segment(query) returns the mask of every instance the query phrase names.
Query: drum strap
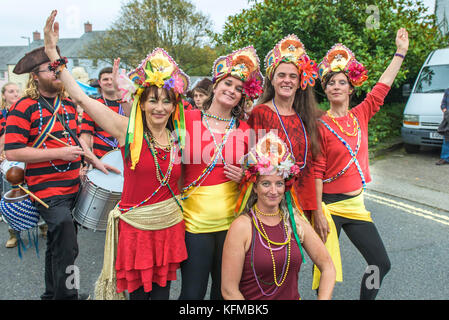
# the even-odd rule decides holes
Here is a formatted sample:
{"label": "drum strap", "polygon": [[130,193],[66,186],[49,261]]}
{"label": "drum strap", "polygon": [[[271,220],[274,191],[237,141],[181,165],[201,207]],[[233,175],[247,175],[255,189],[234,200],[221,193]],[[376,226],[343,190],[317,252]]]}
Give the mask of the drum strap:
{"label": "drum strap", "polygon": [[[41,97],[39,97],[39,102],[48,110],[53,114],[52,119],[56,116],[65,129],[76,144],[77,145],[81,148],[82,148],[77,136],[73,132],[68,125],[61,117],[61,116],[58,111],[60,107],[62,104],[62,102],[59,96],[55,99],[55,107],[51,106],[46,100]],[[84,163],[84,157],[82,154],[81,158],[81,162]],[[45,135],[44,142],[47,136],[48,137],[46,133]]]}
{"label": "drum strap", "polygon": [[[41,133],[32,144],[32,147],[36,148],[40,148],[45,141],[48,137],[48,135],[47,134],[51,132],[56,122],[57,115],[62,104],[60,99],[58,96],[55,100],[54,104],[55,104],[53,111],[54,111],[52,116]],[[43,105],[46,106],[46,104]]]}

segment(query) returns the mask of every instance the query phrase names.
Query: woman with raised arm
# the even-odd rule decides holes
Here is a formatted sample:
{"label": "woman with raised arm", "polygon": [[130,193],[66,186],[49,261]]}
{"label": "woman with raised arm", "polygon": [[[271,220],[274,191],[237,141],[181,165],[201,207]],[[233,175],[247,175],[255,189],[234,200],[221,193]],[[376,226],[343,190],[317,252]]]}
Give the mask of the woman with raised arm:
{"label": "woman with raised arm", "polygon": [[331,259],[324,245],[308,221],[303,218],[291,201],[290,190],[294,180],[300,171],[285,143],[274,133],[270,132],[258,142],[258,143],[242,161],[245,171],[244,186],[249,182],[249,186],[241,188],[243,193],[249,190],[250,194],[237,210],[242,212],[231,226],[227,235],[223,251],[222,284],[222,291],[225,299],[266,300],[297,300],[301,298],[298,289],[298,276],[304,257],[303,248],[323,273],[320,282],[321,289],[318,299],[331,299],[335,280],[335,270]]}
{"label": "woman with raised arm", "polygon": [[220,288],[221,284],[221,272],[222,250],[227,231],[234,218],[234,210],[239,191],[238,184],[242,176],[239,160],[248,150],[249,126],[242,120],[244,116],[244,107],[248,99],[253,99],[260,93],[262,77],[260,73],[259,62],[255,49],[249,46],[217,59],[213,68],[213,88],[210,97],[204,102],[201,110],[186,111],[185,118],[187,137],[183,155],[184,169],[183,198],[184,217],[186,224],[186,244],[189,258],[181,265],[182,279],[181,300],[203,300],[208,286],[209,275],[212,279],[211,292],[210,296],[212,300],[222,299]]}
{"label": "woman with raised arm", "polygon": [[[391,62],[374,87],[367,95],[364,101],[350,110],[350,101],[356,87],[362,85],[367,78],[367,71],[356,59],[353,53],[342,44],[337,44],[332,47],[319,65],[319,74],[324,91],[330,103],[330,109],[320,118],[321,146],[321,154],[314,163],[315,169],[316,187],[318,196],[317,203],[318,208],[312,216],[315,229],[328,247],[337,269],[337,280],[341,281],[341,264],[338,243],[338,237],[342,228],[363,256],[369,266],[362,279],[359,299],[375,299],[382,281],[390,268],[390,261],[381,238],[372,220],[370,212],[365,209],[363,194],[366,184],[371,181],[369,169],[368,138],[368,122],[380,109],[402,64],[408,49],[409,43],[407,31],[402,28],[397,31],[396,42],[397,49]],[[319,275],[316,271],[313,288],[317,288]],[[368,281],[376,276],[375,281]]]}
{"label": "woman with raised arm", "polygon": [[[52,63],[52,68],[61,80],[75,103],[83,108],[85,112],[108,133],[118,140],[124,161],[124,185],[120,202],[109,215],[106,238],[103,270],[96,284],[95,293],[97,299],[124,299],[124,290],[128,291],[132,300],[169,299],[170,281],[176,280],[176,271],[187,256],[184,238],[185,228],[179,196],[178,181],[181,174],[179,147],[171,135],[172,118],[182,111],[181,95],[188,87],[188,78],[169,55],[162,49],[158,48],[151,52],[136,69],[120,80],[127,84],[124,89],[125,98],[133,101],[130,118],[120,115],[101,103],[84,94],[64,65],[65,61],[55,50],[59,35],[59,25],[55,20],[57,12],[53,11],[47,21],[45,28],[45,50]],[[117,72],[118,61],[114,67]]]}

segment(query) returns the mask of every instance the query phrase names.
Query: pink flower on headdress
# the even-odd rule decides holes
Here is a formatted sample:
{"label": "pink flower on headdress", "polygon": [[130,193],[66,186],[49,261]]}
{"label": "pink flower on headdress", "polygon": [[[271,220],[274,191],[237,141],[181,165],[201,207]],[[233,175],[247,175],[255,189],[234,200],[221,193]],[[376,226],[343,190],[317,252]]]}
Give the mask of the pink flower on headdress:
{"label": "pink flower on headdress", "polygon": [[244,83],[243,88],[245,93],[249,98],[254,99],[258,98],[258,97],[263,91],[261,84],[261,81],[258,80],[254,77]]}
{"label": "pink flower on headdress", "polygon": [[367,71],[365,67],[361,64],[356,61],[352,61],[349,66],[348,69],[348,76],[354,86],[358,86],[362,84],[368,77],[367,76]]}
{"label": "pink flower on headdress", "polygon": [[256,168],[260,175],[269,175],[273,174],[274,168],[269,160],[265,158],[261,158],[256,166]]}
{"label": "pink flower on headdress", "polygon": [[181,77],[177,76],[174,76],[174,89],[175,93],[180,94],[182,94],[184,90],[184,82]]}
{"label": "pink flower on headdress", "polygon": [[292,166],[290,170],[290,174],[295,176],[299,174],[300,172],[300,166],[299,168],[298,164],[296,164]]}

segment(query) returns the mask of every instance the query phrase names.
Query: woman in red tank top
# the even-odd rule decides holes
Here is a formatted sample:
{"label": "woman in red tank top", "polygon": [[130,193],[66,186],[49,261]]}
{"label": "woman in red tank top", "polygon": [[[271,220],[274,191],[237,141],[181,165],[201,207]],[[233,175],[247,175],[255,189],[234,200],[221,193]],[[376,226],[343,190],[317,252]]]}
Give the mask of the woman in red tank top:
{"label": "woman in red tank top", "polygon": [[222,280],[222,294],[225,299],[266,300],[297,300],[301,298],[298,289],[298,276],[302,262],[304,258],[303,247],[322,273],[320,285],[321,289],[317,299],[330,299],[335,281],[335,270],[330,257],[324,245],[305,218],[301,217],[298,210],[294,207],[286,192],[299,172],[299,165],[293,161],[291,155],[283,141],[273,133],[269,133],[259,141],[257,145],[243,160],[246,181],[250,181],[248,200],[243,205],[244,209],[242,214],[232,223],[226,238],[223,251]]}

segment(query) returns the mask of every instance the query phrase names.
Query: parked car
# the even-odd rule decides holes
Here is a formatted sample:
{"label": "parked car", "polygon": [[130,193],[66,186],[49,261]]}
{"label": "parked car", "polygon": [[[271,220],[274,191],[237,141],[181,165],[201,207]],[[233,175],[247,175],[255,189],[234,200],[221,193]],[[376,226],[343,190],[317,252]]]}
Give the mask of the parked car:
{"label": "parked car", "polygon": [[403,125],[401,129],[401,134],[403,139],[406,152],[411,153],[415,153],[419,152],[421,146],[442,146],[443,137],[437,133],[437,129],[443,118],[443,113],[440,108],[445,88],[449,88],[449,47],[431,52],[425,61],[420,71],[412,90],[410,90],[410,85],[404,85],[403,90],[403,95],[409,97],[404,110]]}

